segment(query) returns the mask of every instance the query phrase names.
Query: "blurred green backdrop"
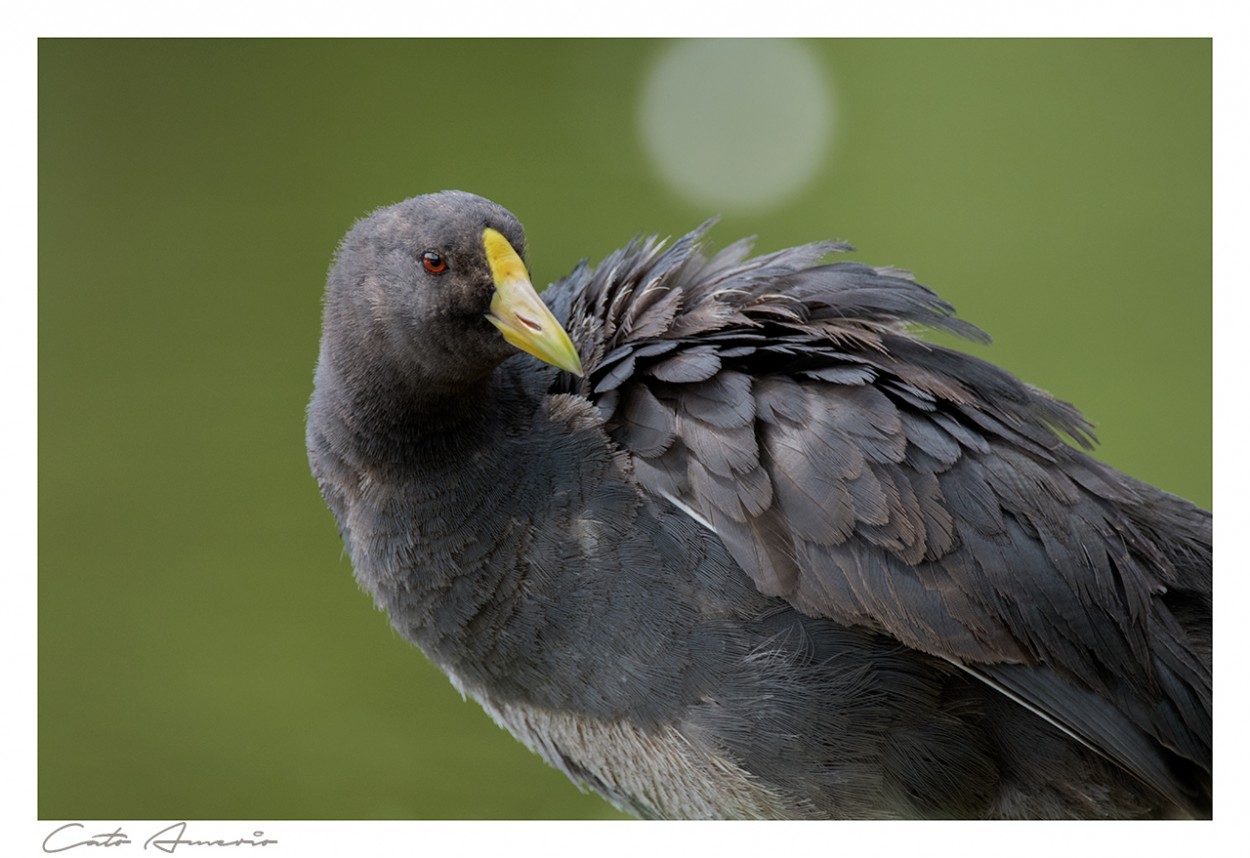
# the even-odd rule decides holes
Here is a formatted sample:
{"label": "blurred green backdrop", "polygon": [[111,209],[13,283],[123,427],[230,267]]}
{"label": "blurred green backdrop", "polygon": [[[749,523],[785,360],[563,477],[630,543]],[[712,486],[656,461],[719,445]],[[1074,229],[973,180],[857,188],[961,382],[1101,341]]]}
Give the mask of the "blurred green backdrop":
{"label": "blurred green backdrop", "polygon": [[[639,231],[680,234],[714,212],[663,182],[641,139],[639,105],[650,71],[673,44],[643,41],[43,41],[39,50],[39,816],[46,818],[559,818],[615,816],[608,805],[577,790],[495,726],[393,632],[357,587],[304,459],[302,419],[318,345],[321,284],[336,241],[360,214],[410,195],[451,186],[472,190],[507,205],[525,222],[535,283],[555,280],[584,256],[596,261]],[[761,251],[830,236],[854,241],[861,260],[909,268],[997,339],[980,353],[1082,408],[1097,424],[1105,461],[1207,506],[1211,499],[1211,52],[1210,41],[853,41],[802,42],[827,91],[834,130],[798,191],[773,208],[728,212],[711,236],[716,245],[756,233]],[[750,126],[773,99],[748,93],[732,122]]]}

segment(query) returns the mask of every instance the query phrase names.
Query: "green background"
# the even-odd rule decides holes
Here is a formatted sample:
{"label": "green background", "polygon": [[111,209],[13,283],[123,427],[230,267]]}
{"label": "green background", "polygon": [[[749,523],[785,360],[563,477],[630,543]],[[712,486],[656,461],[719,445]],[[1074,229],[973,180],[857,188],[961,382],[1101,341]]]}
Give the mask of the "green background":
{"label": "green background", "polygon": [[[586,256],[594,262],[639,231],[680,234],[713,213],[666,190],[645,156],[636,127],[638,93],[664,41],[42,41],[39,50],[39,815],[44,818],[612,818],[608,805],[577,790],[503,732],[396,635],[357,587],[304,458],[303,421],[317,349],[321,290],[333,247],[355,218],[380,205],[445,186],[473,190],[509,206],[526,225],[534,282],[549,283]],[[1211,55],[1210,41],[808,41],[837,95],[838,129],[821,169],[798,198],[773,211],[725,216],[711,237],[715,246],[755,233],[760,251],[830,236],[854,241],[861,260],[910,268],[997,340],[978,352],[1083,409],[1096,424],[1105,461],[1208,507],[1211,500]]]}

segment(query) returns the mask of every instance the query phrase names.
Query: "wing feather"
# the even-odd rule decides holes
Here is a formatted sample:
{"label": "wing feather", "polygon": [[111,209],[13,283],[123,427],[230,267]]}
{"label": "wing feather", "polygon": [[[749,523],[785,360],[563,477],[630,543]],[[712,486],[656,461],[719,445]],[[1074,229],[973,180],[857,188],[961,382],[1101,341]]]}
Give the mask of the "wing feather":
{"label": "wing feather", "polygon": [[786,599],[806,613],[887,633],[908,646],[949,660],[1035,711],[1177,801],[1200,807],[1192,782],[1179,783],[1177,766],[1210,773],[1210,514],[1104,466],[1064,440],[1086,448],[1094,439],[1081,413],[986,362],[921,340],[908,327],[924,325],[987,341],[934,293],[903,272],[821,259],[850,246],[818,243],[749,259],[749,242],[739,242],[707,260],[698,249],[705,226],[666,249],[654,240],[638,240],[594,269],[583,266],[549,291],[549,303],[568,326],[588,372],[582,381],[561,374],[560,390],[581,393],[597,404],[610,434],[630,457],[641,490],[669,499],[714,531],[761,592]]}

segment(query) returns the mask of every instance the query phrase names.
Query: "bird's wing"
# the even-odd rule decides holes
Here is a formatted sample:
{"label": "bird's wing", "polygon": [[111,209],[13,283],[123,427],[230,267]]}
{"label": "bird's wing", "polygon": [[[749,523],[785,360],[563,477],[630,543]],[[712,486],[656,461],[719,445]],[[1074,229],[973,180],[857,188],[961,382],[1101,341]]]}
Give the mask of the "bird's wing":
{"label": "bird's wing", "polygon": [[636,480],[644,490],[669,499],[717,533],[761,591],[787,600],[803,612],[885,632],[907,645],[958,664],[1182,802],[1167,770],[1180,758],[1210,770],[1210,651],[1191,634],[1210,613],[1210,515],[1099,463],[1061,440],[1060,432],[1088,448],[1090,428],[1078,411],[979,359],[919,340],[906,327],[914,323],[986,341],[984,333],[954,317],[952,308],[904,272],[821,259],[847,245],[816,244],[749,259],[749,242],[740,242],[707,259],[697,247],[705,226],[665,249],[655,239],[636,241],[592,270],[583,265],[549,291],[549,302],[568,326],[588,372],[582,380],[562,379],[596,403],[613,438],[631,455]]}

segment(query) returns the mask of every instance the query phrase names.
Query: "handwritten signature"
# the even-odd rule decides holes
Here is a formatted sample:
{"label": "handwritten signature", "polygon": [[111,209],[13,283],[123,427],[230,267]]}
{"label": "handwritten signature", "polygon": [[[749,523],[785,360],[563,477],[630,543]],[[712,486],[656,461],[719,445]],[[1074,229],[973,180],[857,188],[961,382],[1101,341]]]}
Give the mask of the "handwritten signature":
{"label": "handwritten signature", "polygon": [[[234,847],[247,846],[260,847],[278,844],[278,840],[266,838],[263,831],[254,831],[251,837],[207,839],[192,839],[186,837],[187,822],[179,822],[168,826],[152,835],[143,843],[143,850],[151,848],[172,854],[180,847]],[[129,845],[133,843],[128,834],[119,826],[111,832],[105,832],[84,836],[82,830],[86,827],[80,823],[67,823],[52,831],[43,842],[43,851],[48,853],[61,852],[81,846],[112,847]]]}

